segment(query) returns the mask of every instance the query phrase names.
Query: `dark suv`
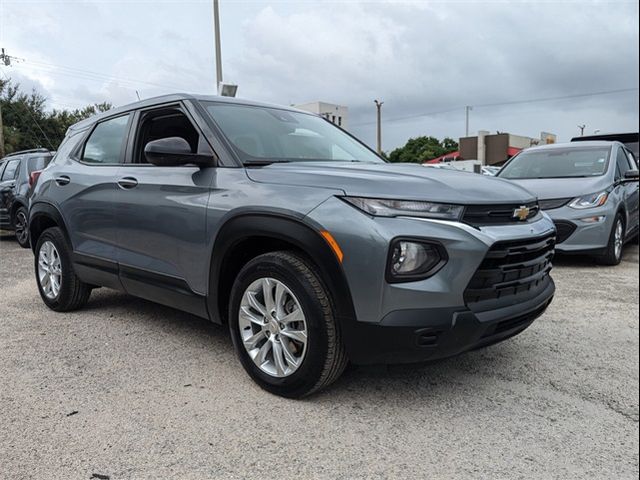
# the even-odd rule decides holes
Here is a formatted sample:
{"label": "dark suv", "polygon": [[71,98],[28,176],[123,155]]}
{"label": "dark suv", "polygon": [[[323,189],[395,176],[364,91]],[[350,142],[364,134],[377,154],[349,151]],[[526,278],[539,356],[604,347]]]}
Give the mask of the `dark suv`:
{"label": "dark suv", "polygon": [[110,287],[228,325],[238,357],[249,375],[262,387],[280,395],[299,398],[329,384],[339,376],[347,363],[409,363],[438,359],[502,341],[525,330],[550,304],[555,288],[550,275],[556,229],[531,192],[509,181],[457,171],[425,168],[415,164],[389,164],[358,140],[319,116],[289,108],[218,97],[175,95],[147,100],[107,112],[71,127],[51,164],[42,173],[31,198],[30,221],[37,285],[43,300],[52,310],[65,311],[82,307],[95,286]]}
{"label": "dark suv", "polygon": [[17,241],[24,248],[29,247],[29,234],[27,221],[28,217],[28,197],[30,189],[38,173],[46,167],[54,154],[45,149],[35,149],[16,152],[6,156],[0,161],[0,229],[11,230],[15,231]]}

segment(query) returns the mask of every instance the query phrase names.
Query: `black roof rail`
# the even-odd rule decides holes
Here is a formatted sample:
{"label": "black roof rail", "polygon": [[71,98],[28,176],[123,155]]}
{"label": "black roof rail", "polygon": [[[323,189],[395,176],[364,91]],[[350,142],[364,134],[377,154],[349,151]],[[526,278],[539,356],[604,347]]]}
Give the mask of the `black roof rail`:
{"label": "black roof rail", "polygon": [[11,153],[6,155],[3,158],[25,154],[34,153],[50,153],[49,149],[43,148],[37,148],[35,149],[31,149],[14,152]]}

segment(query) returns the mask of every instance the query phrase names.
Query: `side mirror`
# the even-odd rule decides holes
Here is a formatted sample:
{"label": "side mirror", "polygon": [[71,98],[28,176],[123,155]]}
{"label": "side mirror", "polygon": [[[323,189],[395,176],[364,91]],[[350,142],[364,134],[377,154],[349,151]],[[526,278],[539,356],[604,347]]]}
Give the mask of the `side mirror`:
{"label": "side mirror", "polygon": [[201,167],[213,165],[214,161],[213,156],[207,155],[203,155],[191,153],[191,148],[188,142],[184,138],[178,137],[168,137],[148,142],[144,148],[144,152],[147,162],[157,166],[179,166],[193,164]]}
{"label": "side mirror", "polygon": [[640,173],[639,171],[634,169],[635,170],[630,170],[624,173],[624,181],[626,182],[639,181],[640,179]]}

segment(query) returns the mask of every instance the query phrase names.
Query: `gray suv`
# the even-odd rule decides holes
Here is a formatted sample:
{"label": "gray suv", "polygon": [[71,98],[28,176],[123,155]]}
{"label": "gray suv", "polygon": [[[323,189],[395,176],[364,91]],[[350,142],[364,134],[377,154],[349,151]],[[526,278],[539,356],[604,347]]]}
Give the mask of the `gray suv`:
{"label": "gray suv", "polygon": [[549,145],[527,149],[511,159],[498,173],[498,177],[509,179],[530,190],[538,195],[541,208],[550,215],[557,227],[557,251],[569,254],[590,254],[604,265],[616,265],[620,263],[624,244],[637,236],[639,228],[639,189],[637,163],[634,155],[623,143],[603,141],[581,141],[577,143]]}
{"label": "gray suv", "polygon": [[30,229],[37,284],[44,303],[57,312],[77,309],[86,303],[93,287],[108,287],[186,311],[228,327],[239,359],[250,376],[264,389],[288,397],[305,396],[335,381],[349,361],[359,365],[433,361],[504,340],[526,329],[550,305],[555,287],[550,275],[556,229],[530,192],[508,181],[448,170],[427,169],[417,165],[389,164],[352,136],[316,115],[288,108],[217,97],[172,95],[139,102],[107,112],[72,126],[50,166],[42,172],[30,204]]}

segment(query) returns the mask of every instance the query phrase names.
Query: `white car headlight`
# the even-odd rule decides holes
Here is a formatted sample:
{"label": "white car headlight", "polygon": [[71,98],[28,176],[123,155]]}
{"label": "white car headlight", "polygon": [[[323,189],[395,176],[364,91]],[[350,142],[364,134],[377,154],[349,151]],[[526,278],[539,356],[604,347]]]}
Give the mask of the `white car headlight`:
{"label": "white car headlight", "polygon": [[608,198],[609,193],[607,191],[599,192],[598,193],[590,194],[575,198],[568,206],[575,209],[585,209],[597,207],[601,206],[605,204]]}
{"label": "white car headlight", "polygon": [[395,200],[355,197],[341,197],[342,199],[366,213],[374,216],[391,217],[401,216],[455,220],[459,220],[464,210],[464,206],[421,201]]}

